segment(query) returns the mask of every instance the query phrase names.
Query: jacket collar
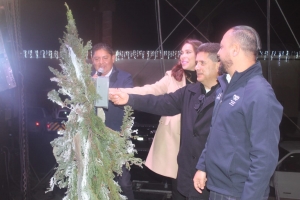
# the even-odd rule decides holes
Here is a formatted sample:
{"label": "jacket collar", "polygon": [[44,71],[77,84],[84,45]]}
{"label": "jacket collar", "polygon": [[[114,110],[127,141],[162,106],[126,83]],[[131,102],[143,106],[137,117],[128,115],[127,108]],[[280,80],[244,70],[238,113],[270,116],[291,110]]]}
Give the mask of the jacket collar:
{"label": "jacket collar", "polygon": [[[201,92],[202,94],[206,94],[205,89],[203,84],[199,82],[195,83],[190,84],[190,88],[189,86],[188,90],[193,93],[197,93]],[[216,85],[211,88],[211,90],[213,90],[217,87],[218,83]],[[199,91],[199,87],[201,90],[202,91]]]}
{"label": "jacket collar", "polygon": [[230,83],[227,82],[226,75],[228,74],[224,74],[218,77],[218,81],[222,89],[222,91],[225,91],[227,87],[227,85]]}
{"label": "jacket collar", "polygon": [[234,73],[230,82],[230,83],[234,83],[242,81],[244,82],[247,81],[254,76],[263,74],[262,73],[262,69],[261,64],[258,60],[256,63],[244,71],[242,72],[236,72]]}
{"label": "jacket collar", "polygon": [[191,83],[189,88],[188,89],[190,92],[195,93],[199,93],[200,92],[199,89],[200,88],[204,86],[199,82],[196,83]]}
{"label": "jacket collar", "polygon": [[[235,72],[231,78],[230,85],[234,85],[239,83],[248,81],[248,80],[254,76],[258,75],[262,75],[262,69],[261,64],[258,60],[256,63],[244,71],[242,72]],[[225,91],[226,90],[229,83],[228,83],[226,78],[226,74],[224,74],[218,77],[218,81],[220,84],[223,91]]]}

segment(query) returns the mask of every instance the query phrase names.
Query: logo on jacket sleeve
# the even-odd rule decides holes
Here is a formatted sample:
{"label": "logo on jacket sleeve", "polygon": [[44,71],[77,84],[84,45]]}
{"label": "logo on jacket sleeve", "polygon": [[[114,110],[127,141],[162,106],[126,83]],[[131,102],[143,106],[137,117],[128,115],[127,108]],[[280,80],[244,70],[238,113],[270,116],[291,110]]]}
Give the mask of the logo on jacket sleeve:
{"label": "logo on jacket sleeve", "polygon": [[240,99],[240,97],[236,95],[233,95],[233,99],[229,101],[231,102],[229,104],[232,106],[234,106],[236,102]]}

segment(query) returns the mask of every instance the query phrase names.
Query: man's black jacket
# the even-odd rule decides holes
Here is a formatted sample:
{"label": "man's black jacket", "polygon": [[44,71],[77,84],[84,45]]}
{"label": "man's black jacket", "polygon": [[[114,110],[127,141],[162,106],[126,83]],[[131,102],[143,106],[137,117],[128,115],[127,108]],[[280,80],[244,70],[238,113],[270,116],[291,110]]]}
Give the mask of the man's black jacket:
{"label": "man's black jacket", "polygon": [[190,84],[172,93],[159,96],[149,95],[138,95],[130,94],[129,97],[128,105],[132,106],[134,110],[138,110],[154,114],[165,116],[172,116],[177,114],[181,114],[181,137],[179,153],[177,158],[178,164],[178,173],[177,177],[178,181],[178,191],[187,197],[201,197],[204,199],[208,199],[208,192],[206,191],[202,194],[198,193],[194,188],[193,184],[193,180],[196,170],[196,165],[201,153],[205,146],[206,140],[209,133],[215,97],[216,96],[215,91],[219,86],[219,85],[214,86],[207,94],[202,84],[198,82],[194,84]]}

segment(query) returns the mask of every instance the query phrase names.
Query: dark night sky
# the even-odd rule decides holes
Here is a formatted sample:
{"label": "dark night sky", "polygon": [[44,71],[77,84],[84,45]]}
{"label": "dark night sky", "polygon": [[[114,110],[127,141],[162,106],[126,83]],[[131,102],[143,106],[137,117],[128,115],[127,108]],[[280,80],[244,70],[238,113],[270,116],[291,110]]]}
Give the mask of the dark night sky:
{"label": "dark night sky", "polygon": [[[76,22],[80,37],[86,42],[91,39],[93,43],[100,42],[95,40],[95,27],[102,25],[95,23],[99,7],[99,0],[23,0],[21,3],[21,30],[23,46],[23,50],[59,50],[59,45],[58,38],[62,38],[67,23],[65,3],[66,1],[73,13]],[[266,15],[267,9],[267,0],[200,0],[196,7],[191,11],[187,18],[190,22],[196,26],[204,19],[203,23],[199,26],[199,30],[207,36],[211,42],[220,42],[223,34],[231,27],[237,25],[249,25],[256,29],[261,37],[263,45],[263,50],[267,50],[267,21],[260,9],[261,8]],[[116,50],[154,50],[158,48],[158,40],[155,4],[155,0],[115,0],[116,6],[113,15],[113,48]],[[56,85],[48,79],[53,76],[49,71],[48,66],[58,66],[58,61],[47,59],[27,59],[25,63],[25,78],[27,81],[25,85],[28,90],[27,97],[32,97],[32,101],[38,101],[35,95],[41,91],[45,92],[40,97],[46,99],[46,92]],[[299,48],[278,7],[275,0],[271,0],[271,23],[279,36],[280,40],[273,30],[271,30],[271,50],[292,51],[299,51]],[[293,68],[275,68],[274,77],[280,81],[274,82],[280,90],[279,96],[285,96],[293,98],[292,95],[299,94],[299,77],[299,71],[292,71],[300,68],[296,62]],[[181,43],[187,36],[205,41],[197,31],[194,31],[193,27],[184,20],[164,43],[164,50],[178,50]],[[277,0],[297,39],[300,40],[300,0]],[[162,27],[162,38],[165,39],[182,18],[168,3],[166,0],[160,0],[161,19]],[[184,15],[185,15],[198,0],[168,0],[177,9]],[[0,10],[0,20],[1,30],[6,29],[2,25],[4,20],[3,16],[4,12]],[[287,105],[292,103],[286,101]],[[283,77],[281,80],[277,77]]]}
{"label": "dark night sky", "polygon": [[[153,50],[158,47],[157,30],[155,8],[155,0],[116,0],[116,6],[113,16],[113,48],[121,50],[131,50],[135,49],[148,50]],[[22,2],[21,18],[23,49],[52,49],[54,50],[59,48],[58,38],[61,38],[67,22],[66,17],[65,1],[59,0],[28,0]],[[257,29],[262,39],[264,49],[266,49],[266,32],[267,28],[266,19],[258,8],[257,3],[266,14],[267,0],[226,0],[213,12],[209,16],[200,27],[200,31],[206,34],[210,41],[215,42],[219,42],[222,36],[227,29],[235,25],[243,24],[252,26]],[[80,37],[85,41],[94,40],[95,36],[95,19],[98,7],[98,1],[94,0],[66,0],[75,18]],[[288,50],[299,50],[295,41],[275,1],[271,1],[271,22],[280,38],[285,44]],[[300,14],[300,0],[277,0],[281,7],[295,34],[296,38],[300,40]],[[162,34],[164,40],[182,18],[165,0],[160,1],[161,12]],[[164,45],[164,49],[169,50],[178,49],[178,46],[187,35],[192,32],[191,37],[197,38],[203,40],[198,32],[194,31],[191,25],[183,21],[168,39]],[[201,0],[187,18],[195,25],[199,24],[222,0]],[[182,14],[186,14],[197,0],[169,0]],[[275,33],[271,29],[271,50],[286,50],[279,40]]]}
{"label": "dark night sky", "polygon": [[[94,22],[99,12],[99,0],[25,0],[21,2],[21,30],[23,46],[23,50],[59,50],[60,45],[58,39],[63,37],[63,33],[67,24],[66,11],[64,3],[66,1],[73,13],[77,26],[80,37],[86,42],[91,39],[93,43],[100,42],[95,40],[95,27],[102,25]],[[257,3],[266,14],[267,10],[267,0],[201,0],[186,18],[196,26],[204,19],[206,19],[199,27],[200,31],[206,35],[211,42],[220,42],[222,36],[230,27],[243,24],[253,26],[259,33],[263,43],[263,50],[266,50],[267,28],[266,18],[265,18],[257,5]],[[113,48],[116,50],[154,50],[158,48],[158,42],[155,5],[155,0],[115,0],[116,4],[115,10],[113,13]],[[162,38],[165,39],[169,34],[178,24],[182,18],[168,3],[169,2],[185,16],[198,0],[160,0],[161,19],[162,29]],[[279,9],[274,0],[271,3],[271,23],[279,36],[287,48],[285,49],[274,32],[275,31],[271,31],[271,50],[279,50],[300,51]],[[36,88],[40,90],[46,90],[56,84],[50,82],[49,77],[53,76],[49,71],[48,66],[58,66],[58,62],[51,61],[46,59],[32,60],[27,59],[25,64],[27,76],[30,83],[29,89]],[[197,31],[193,31],[193,27],[184,20],[164,43],[164,50],[178,50],[182,41],[188,36],[205,41]],[[300,0],[277,0],[283,11],[295,34],[296,38],[300,40],[300,14]],[[2,11],[0,18],[3,23],[3,13]]]}
{"label": "dark night sky", "polygon": [[[21,14],[20,19],[23,50],[59,50],[59,43],[58,38],[62,38],[67,24],[66,10],[64,3],[68,4],[73,13],[79,34],[85,43],[90,40],[94,43],[98,42],[95,38],[95,29],[102,24],[95,23],[99,8],[99,0],[21,0]],[[201,0],[186,18],[196,27],[204,19],[203,23],[199,26],[199,30],[207,36],[211,42],[219,42],[226,30],[235,25],[249,25],[256,29],[261,37],[263,50],[267,50],[267,20],[260,10],[258,4],[266,15],[267,12],[267,0]],[[116,6],[113,15],[113,49],[118,50],[154,50],[158,48],[158,41],[155,0],[115,0]],[[273,60],[272,77],[276,95],[284,107],[285,115],[281,124],[282,134],[293,133],[297,128],[285,117],[290,116],[295,123],[299,117],[300,105],[300,73],[299,60],[289,62]],[[24,85],[18,84],[16,89],[24,86],[24,97],[26,105],[45,107],[48,111],[52,110],[54,104],[47,98],[47,93],[52,89],[57,87],[57,83],[49,81],[53,74],[49,71],[48,66],[59,68],[57,59],[22,59],[23,74],[19,73],[18,69],[12,66],[15,79],[19,80],[24,76]],[[300,51],[299,47],[289,29],[276,3],[278,1],[296,37],[300,42],[300,0],[275,0],[271,0],[271,23],[279,36],[280,40],[273,30],[271,30],[271,50],[279,50]],[[178,24],[182,18],[168,3],[169,2],[184,15],[185,15],[198,0],[160,0],[162,31],[162,36],[164,40]],[[187,37],[195,38],[205,41],[195,29],[184,20],[165,42],[163,46],[165,50],[179,50],[181,42]],[[0,1],[0,30],[5,34],[5,13]],[[31,143],[41,146],[42,151],[34,151],[42,156],[48,148],[41,141]],[[13,104],[12,109],[17,105],[17,98],[16,97],[1,106]],[[37,164],[50,162],[49,156],[44,156],[47,160],[41,162]],[[18,90],[6,90],[13,93]],[[288,133],[282,127],[287,127]],[[28,158],[35,158],[33,154]],[[51,149],[48,140],[47,145]],[[46,153],[52,154],[50,150]],[[149,119],[147,115],[147,125]]]}

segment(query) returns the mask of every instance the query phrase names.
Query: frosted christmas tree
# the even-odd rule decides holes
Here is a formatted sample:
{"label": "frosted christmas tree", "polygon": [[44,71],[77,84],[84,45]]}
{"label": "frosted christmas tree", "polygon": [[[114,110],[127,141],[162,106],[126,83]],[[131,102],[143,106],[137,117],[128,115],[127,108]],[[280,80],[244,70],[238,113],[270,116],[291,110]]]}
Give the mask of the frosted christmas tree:
{"label": "frosted christmas tree", "polygon": [[[85,62],[88,52],[92,47],[89,41],[84,47],[82,39],[79,38],[78,33],[71,11],[66,4],[68,24],[63,37],[60,41],[61,45],[60,50],[60,61],[61,71],[49,67],[50,71],[56,76],[50,80],[58,83],[59,91],[53,90],[48,93],[48,98],[62,107],[68,107],[71,111],[65,124],[65,130],[58,131],[61,136],[51,142],[54,155],[58,164],[55,174],[51,179],[49,191],[53,190],[55,185],[61,188],[68,188],[64,200],[71,199],[87,200],[126,199],[126,197],[120,194],[120,188],[117,182],[113,181],[114,173],[119,174],[122,172],[121,168],[124,164],[129,168],[131,164],[142,165],[141,159],[134,157],[135,150],[130,138],[133,131],[131,129],[133,124],[132,111],[130,107],[125,106],[125,114],[120,132],[114,131],[105,126],[102,119],[95,115],[94,101],[98,98],[100,98],[95,89],[94,82],[90,76],[91,70],[91,65]],[[69,96],[65,100],[61,100],[60,95]]]}

